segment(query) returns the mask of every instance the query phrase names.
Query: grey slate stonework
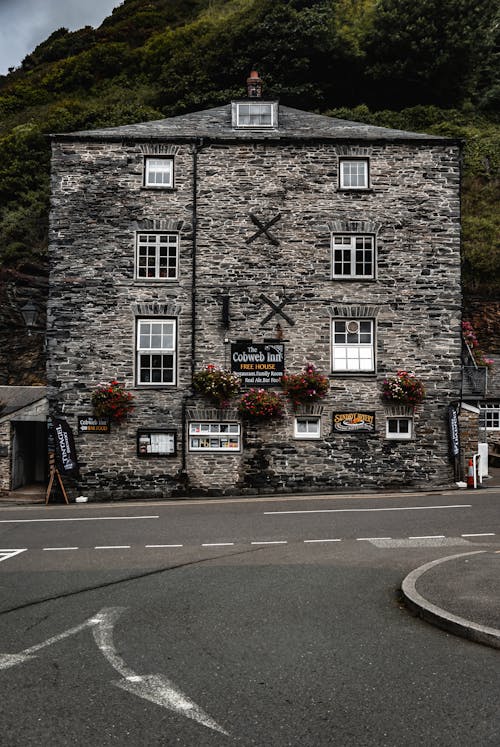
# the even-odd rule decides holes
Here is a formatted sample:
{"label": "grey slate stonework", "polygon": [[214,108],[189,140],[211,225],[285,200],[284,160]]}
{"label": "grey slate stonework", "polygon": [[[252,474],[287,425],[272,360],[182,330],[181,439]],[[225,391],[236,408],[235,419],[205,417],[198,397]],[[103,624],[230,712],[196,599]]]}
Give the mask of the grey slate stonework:
{"label": "grey slate stonework", "polygon": [[[75,434],[82,470],[81,492],[97,499],[136,497],[324,490],[329,488],[426,487],[448,484],[454,479],[448,459],[446,407],[460,400],[461,308],[460,263],[460,144],[453,140],[351,123],[280,107],[279,129],[267,131],[232,130],[229,106],[151,123],[53,136],[50,244],[51,279],[48,312],[48,376],[53,412],[62,412],[76,430],[76,415],[91,413],[90,393],[101,382],[116,378],[135,394],[136,409],[121,426],[112,425],[110,435]],[[217,419],[222,416],[191,390],[192,373],[209,363],[229,368],[229,340],[250,339],[256,342],[275,337],[278,321],[284,334],[286,370],[297,373],[308,360],[330,376],[331,390],[322,403],[320,440],[294,440],[291,404],[283,420],[263,425],[243,424],[242,451],[237,453],[191,453],[181,447],[189,419]],[[141,316],[178,319],[177,386],[151,389],[135,385],[135,319]],[[376,319],[376,374],[331,374],[331,318],[352,316]],[[385,409],[380,398],[383,377],[401,368],[412,370],[424,381],[428,396],[415,413],[415,437],[409,442],[385,439]],[[178,281],[134,281],[135,234],[137,230],[177,230],[181,239]],[[377,271],[376,280],[331,280],[331,233],[357,231],[376,235]],[[178,447],[175,457],[144,459],[135,454],[138,428],[168,428],[177,431]],[[143,188],[143,156],[161,153],[175,157],[175,187],[171,190]],[[339,156],[361,156],[370,157],[370,189],[363,192],[338,190]],[[376,432],[344,435],[332,432],[332,411],[375,410]],[[273,245],[264,233],[248,243],[257,230],[249,214],[265,223],[280,214],[270,231],[279,244]],[[294,325],[277,315],[262,326],[271,309],[261,295],[282,306]],[[223,326],[222,296],[229,296],[230,327]]]}

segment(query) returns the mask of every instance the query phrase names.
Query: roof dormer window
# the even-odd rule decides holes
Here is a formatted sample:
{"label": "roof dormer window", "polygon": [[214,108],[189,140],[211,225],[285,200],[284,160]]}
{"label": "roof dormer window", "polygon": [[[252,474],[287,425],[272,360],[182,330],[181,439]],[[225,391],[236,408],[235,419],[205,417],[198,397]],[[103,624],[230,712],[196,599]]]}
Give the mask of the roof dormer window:
{"label": "roof dormer window", "polygon": [[273,109],[272,102],[252,101],[247,103],[237,102],[237,120],[236,127],[259,128],[269,128],[274,126],[273,117]]}
{"label": "roof dormer window", "polygon": [[232,121],[233,127],[245,129],[268,129],[277,127],[277,102],[266,102],[261,100],[259,101],[249,101],[233,102]]}

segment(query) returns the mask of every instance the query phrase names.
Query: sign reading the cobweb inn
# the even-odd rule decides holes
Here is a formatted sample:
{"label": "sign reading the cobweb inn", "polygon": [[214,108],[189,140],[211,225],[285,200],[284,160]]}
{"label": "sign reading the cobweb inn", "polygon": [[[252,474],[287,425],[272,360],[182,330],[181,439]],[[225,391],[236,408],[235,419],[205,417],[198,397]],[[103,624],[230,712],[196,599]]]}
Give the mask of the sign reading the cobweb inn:
{"label": "sign reading the cobweb inn", "polygon": [[231,371],[240,378],[243,387],[269,387],[281,385],[281,379],[284,374],[284,345],[272,343],[231,343]]}
{"label": "sign reading the cobweb inn", "polygon": [[333,412],[333,431],[343,433],[368,432],[374,432],[375,428],[375,414],[373,411],[369,412]]}

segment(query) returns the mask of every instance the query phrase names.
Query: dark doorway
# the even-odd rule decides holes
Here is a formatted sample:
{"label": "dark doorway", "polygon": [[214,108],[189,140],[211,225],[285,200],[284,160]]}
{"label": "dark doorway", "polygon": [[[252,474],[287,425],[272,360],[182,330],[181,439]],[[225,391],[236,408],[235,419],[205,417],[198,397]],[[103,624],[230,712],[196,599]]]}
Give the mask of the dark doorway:
{"label": "dark doorway", "polygon": [[12,472],[12,489],[15,490],[25,486],[38,483],[46,483],[48,470],[47,461],[47,428],[45,422],[29,421],[13,421]]}

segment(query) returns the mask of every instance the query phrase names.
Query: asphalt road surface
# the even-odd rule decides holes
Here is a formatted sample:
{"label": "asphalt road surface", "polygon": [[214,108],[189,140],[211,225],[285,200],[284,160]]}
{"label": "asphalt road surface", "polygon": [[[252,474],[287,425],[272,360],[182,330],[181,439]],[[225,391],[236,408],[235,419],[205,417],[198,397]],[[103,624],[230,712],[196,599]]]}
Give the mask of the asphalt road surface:
{"label": "asphalt road surface", "polygon": [[187,747],[244,745],[309,747],[325,745],[432,745],[464,747],[500,745],[500,652],[446,633],[408,614],[397,593],[403,579],[413,569],[433,559],[471,549],[500,549],[500,492],[485,490],[409,495],[308,497],[0,508],[0,745],[182,745]]}

